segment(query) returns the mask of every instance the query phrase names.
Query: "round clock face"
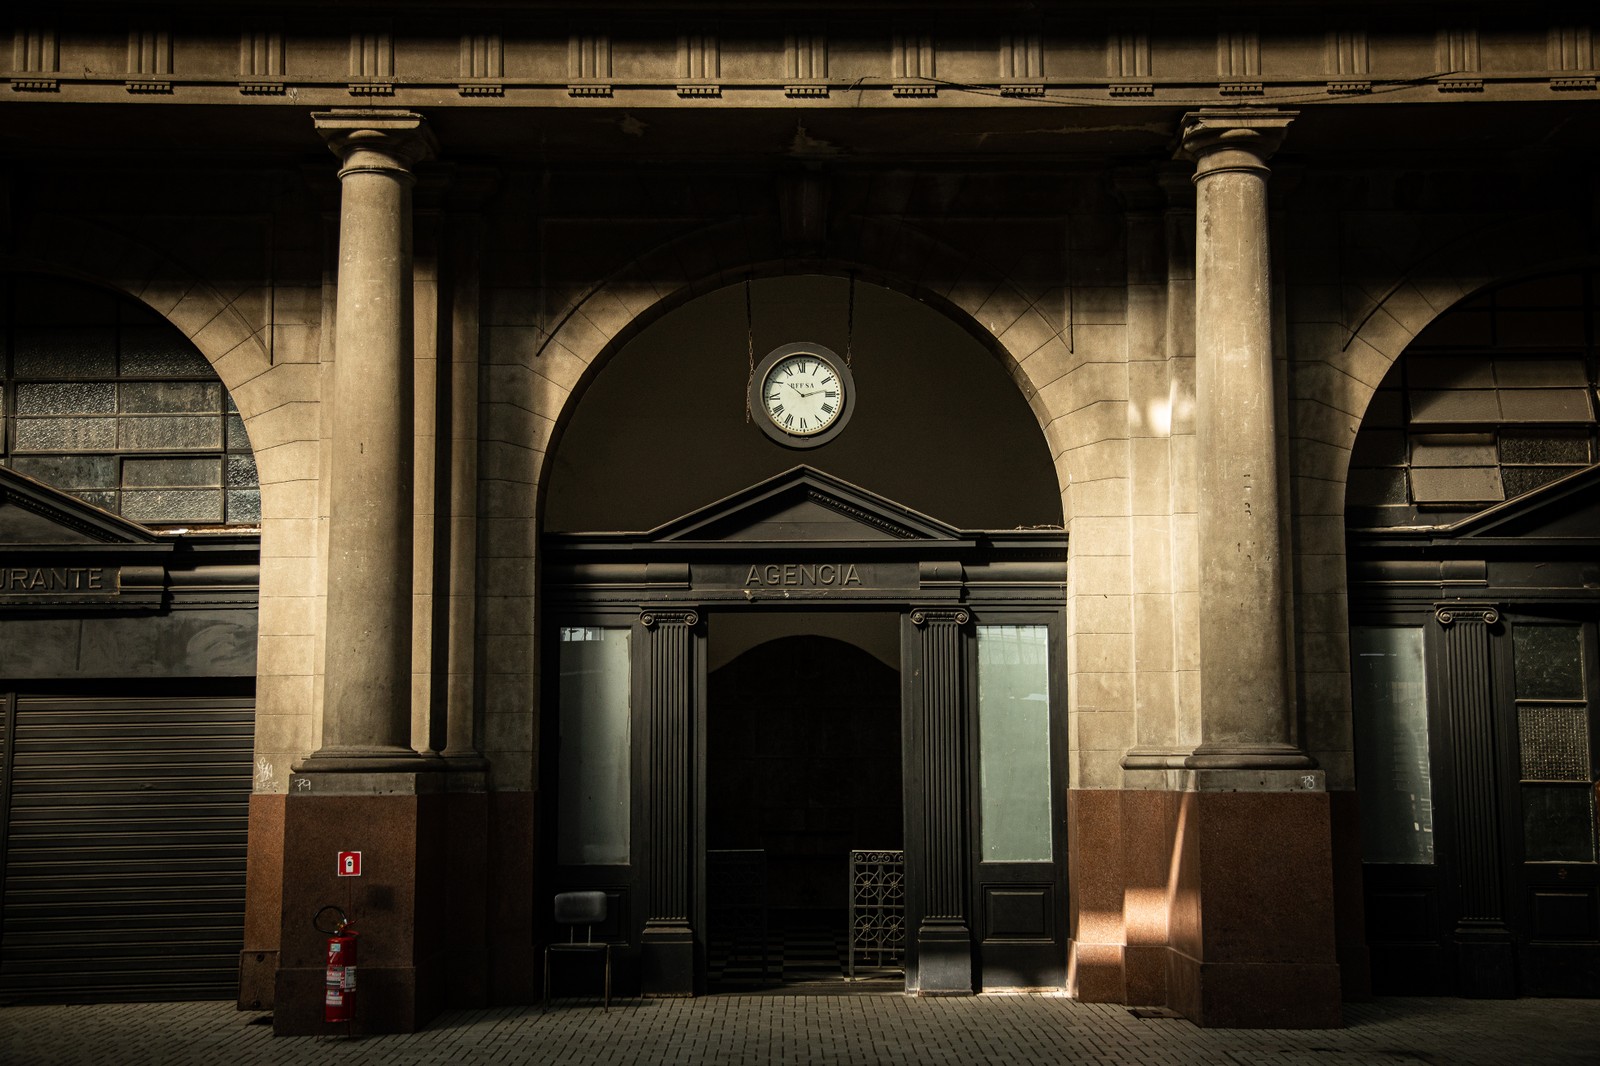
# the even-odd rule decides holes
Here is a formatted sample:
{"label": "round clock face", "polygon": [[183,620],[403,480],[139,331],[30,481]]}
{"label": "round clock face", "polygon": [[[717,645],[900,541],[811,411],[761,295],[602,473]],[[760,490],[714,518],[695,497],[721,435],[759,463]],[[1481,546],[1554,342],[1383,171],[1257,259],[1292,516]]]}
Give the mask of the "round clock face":
{"label": "round clock face", "polygon": [[852,403],[852,381],[848,369],[831,350],[816,344],[795,344],[782,347],[769,354],[759,367],[752,385],[751,404],[768,436],[791,447],[811,447],[829,440],[843,427]]}

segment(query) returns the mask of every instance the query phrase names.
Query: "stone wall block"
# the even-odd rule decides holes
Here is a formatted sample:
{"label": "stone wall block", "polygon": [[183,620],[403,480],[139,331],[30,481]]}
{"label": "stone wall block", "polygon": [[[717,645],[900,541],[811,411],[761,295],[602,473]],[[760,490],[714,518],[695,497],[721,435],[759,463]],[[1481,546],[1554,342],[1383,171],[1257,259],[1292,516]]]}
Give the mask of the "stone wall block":
{"label": "stone wall block", "polygon": [[1031,306],[997,336],[1001,344],[1020,365],[1030,361],[1036,352],[1053,341],[1059,341],[1058,328],[1035,306]]}
{"label": "stone wall block", "polygon": [[259,447],[254,451],[261,483],[289,481],[315,477],[319,466],[320,442],[316,440],[289,441],[273,447]]}
{"label": "stone wall block", "polygon": [[1292,436],[1302,440],[1314,440],[1347,450],[1352,449],[1360,421],[1354,416],[1318,399],[1296,399],[1291,406],[1292,415],[1289,428]]}
{"label": "stone wall block", "polygon": [[[991,334],[998,338],[1002,336],[1015,324],[1032,310],[1034,302],[1009,283],[1001,282],[973,313],[974,320]],[[1019,358],[1031,352],[1030,348],[1025,351],[1013,350],[1014,356]],[[1039,335],[1040,344],[1049,335],[1042,331]]]}
{"label": "stone wall block", "polygon": [[1346,444],[1335,444],[1307,438],[1301,438],[1295,441],[1291,456],[1291,474],[1314,477],[1337,482],[1343,486],[1346,479],[1353,440]]}
{"label": "stone wall block", "polygon": [[1074,631],[1081,633],[1133,633],[1132,595],[1103,594],[1099,595],[1070,595],[1069,612],[1073,617]]}
{"label": "stone wall block", "polygon": [[[1083,477],[1073,482],[1071,488],[1073,521],[1088,518],[1108,516],[1126,516],[1129,512],[1128,505],[1130,478],[1113,473],[1105,476]],[[1069,458],[1079,453],[1069,453]],[[1104,473],[1104,465],[1099,468]]]}
{"label": "stone wall block", "polygon": [[1131,497],[1129,510],[1135,515],[1165,516],[1170,510],[1172,490],[1170,454],[1170,444],[1167,438],[1136,436],[1129,440]]}
{"label": "stone wall block", "polygon": [[253,449],[269,448],[296,441],[317,441],[320,437],[320,406],[315,398],[280,403],[271,409],[246,418],[246,429]]}

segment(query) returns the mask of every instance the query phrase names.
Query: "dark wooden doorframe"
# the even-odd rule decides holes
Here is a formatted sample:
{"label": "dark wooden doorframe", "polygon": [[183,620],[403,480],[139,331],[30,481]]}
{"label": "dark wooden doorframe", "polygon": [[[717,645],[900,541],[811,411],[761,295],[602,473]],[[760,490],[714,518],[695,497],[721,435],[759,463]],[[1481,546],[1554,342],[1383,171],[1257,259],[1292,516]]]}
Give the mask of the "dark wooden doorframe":
{"label": "dark wooden doorframe", "polygon": [[[704,988],[704,754],[707,616],[749,610],[889,611],[901,616],[907,870],[922,911],[913,915],[907,986],[924,993],[964,993],[977,988],[971,835],[972,623],[976,613],[990,608],[1062,613],[1065,607],[1067,535],[1051,530],[962,531],[815,470],[801,467],[647,533],[549,534],[543,540],[545,631],[558,632],[566,617],[636,618],[634,779],[635,783],[633,869],[607,868],[608,890],[633,897],[632,920],[614,934],[634,938],[645,992],[687,996]],[[583,869],[561,869],[559,888],[578,888]],[[1060,886],[1065,858],[1058,851],[1054,881]]]}

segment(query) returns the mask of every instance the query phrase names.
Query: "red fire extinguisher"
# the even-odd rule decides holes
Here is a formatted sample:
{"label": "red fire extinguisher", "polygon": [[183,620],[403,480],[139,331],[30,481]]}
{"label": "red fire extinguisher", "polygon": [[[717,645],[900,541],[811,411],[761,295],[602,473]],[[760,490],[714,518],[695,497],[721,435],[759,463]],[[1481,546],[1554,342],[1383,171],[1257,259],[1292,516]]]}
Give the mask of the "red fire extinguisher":
{"label": "red fire extinguisher", "polygon": [[[341,908],[330,905],[319,911],[313,925],[321,932],[328,933],[325,985],[324,1020],[328,1023],[348,1023],[354,1020],[357,984],[358,934]],[[322,918],[330,912],[338,915],[330,930],[323,928]]]}

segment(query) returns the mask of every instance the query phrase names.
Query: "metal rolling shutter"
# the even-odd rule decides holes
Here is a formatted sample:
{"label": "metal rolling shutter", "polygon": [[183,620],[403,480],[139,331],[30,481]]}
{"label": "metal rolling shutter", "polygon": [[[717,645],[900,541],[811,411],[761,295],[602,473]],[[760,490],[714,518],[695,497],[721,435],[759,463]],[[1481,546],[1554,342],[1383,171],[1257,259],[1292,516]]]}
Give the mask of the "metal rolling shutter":
{"label": "metal rolling shutter", "polygon": [[48,698],[17,696],[7,743],[9,804],[0,931],[0,996],[7,1000],[155,1000],[231,998],[235,993],[243,924],[247,815],[252,769],[253,701],[246,699],[169,698],[161,699]]}

